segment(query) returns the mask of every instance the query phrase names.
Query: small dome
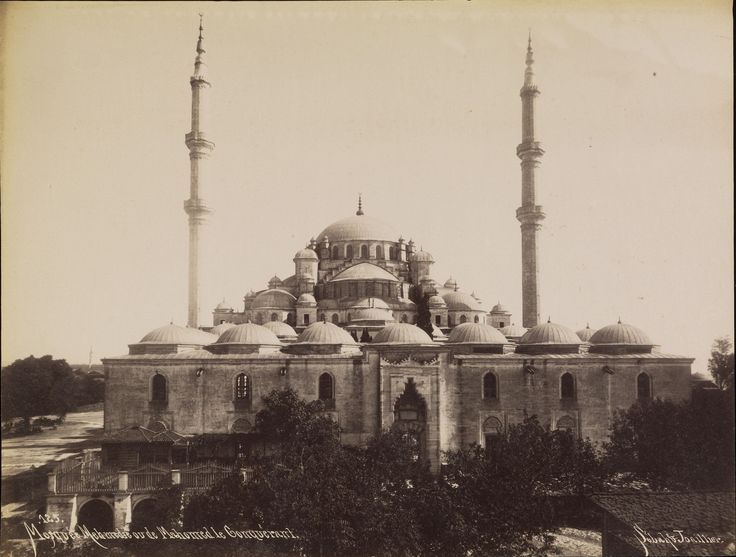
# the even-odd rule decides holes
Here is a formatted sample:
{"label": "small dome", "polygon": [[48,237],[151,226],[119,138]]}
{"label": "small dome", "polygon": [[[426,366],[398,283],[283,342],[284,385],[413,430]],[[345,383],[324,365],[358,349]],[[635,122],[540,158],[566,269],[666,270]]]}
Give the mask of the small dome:
{"label": "small dome", "polygon": [[482,311],[482,308],[478,302],[470,295],[464,292],[454,291],[441,296],[447,304],[448,310],[477,311]]}
{"label": "small dome", "polygon": [[431,254],[425,251],[421,250],[412,254],[410,258],[411,261],[422,262],[429,262],[433,264],[434,260]]}
{"label": "small dome", "polygon": [[274,275],[269,281],[268,283],[269,287],[273,288],[273,287],[282,285],[283,283],[282,279],[276,275]]}
{"label": "small dome", "polygon": [[224,299],[216,306],[215,310],[232,310],[233,308]]}
{"label": "small dome", "polygon": [[297,333],[291,326],[284,322],[280,321],[269,321],[262,326],[275,334],[279,339],[284,338],[293,339],[297,337]]}
{"label": "small dome", "polygon": [[434,296],[429,297],[428,302],[429,307],[434,308],[443,308],[447,306],[445,300],[441,297],[437,295],[432,295]]}
{"label": "small dome", "polygon": [[496,344],[508,344],[506,337],[500,331],[489,325],[481,323],[464,323],[457,326],[451,331],[447,343]]}
{"label": "small dome", "polygon": [[508,338],[519,338],[523,336],[527,332],[526,328],[514,324],[507,326],[500,329],[501,333]]}
{"label": "small dome", "polygon": [[297,304],[302,305],[316,305],[316,301],[315,297],[311,294],[307,293],[302,293],[299,297],[297,301]]}
{"label": "small dome", "polygon": [[373,343],[394,344],[432,344],[433,342],[429,335],[420,328],[415,325],[404,323],[392,323],[380,330],[373,338]]}
{"label": "small dome", "polygon": [[218,338],[209,333],[193,328],[169,324],[151,331],[140,340],[139,344],[170,344],[193,345],[209,345]]}
{"label": "small dome", "polygon": [[386,322],[390,321],[394,321],[393,315],[385,309],[373,308],[361,308],[351,315],[351,322],[370,321],[382,321]]}
{"label": "small dome", "polygon": [[649,346],[653,345],[653,343],[647,334],[640,329],[632,325],[619,323],[606,326],[600,329],[593,334],[589,341],[592,344],[605,344]]}
{"label": "small dome", "polygon": [[209,333],[218,337],[227,330],[235,326],[235,324],[231,323],[222,323],[210,329]]}
{"label": "small dome", "polygon": [[531,328],[520,339],[519,344],[527,345],[532,344],[547,344],[570,345],[577,345],[581,344],[580,338],[569,328],[555,323],[547,322]]}
{"label": "small dome", "polygon": [[252,309],[265,308],[293,308],[296,298],[290,293],[284,290],[271,288],[258,294],[253,301],[252,305]]}
{"label": "small dome", "polygon": [[510,313],[506,307],[499,302],[495,305],[493,307],[491,311],[491,313]]}
{"label": "small dome", "polygon": [[319,321],[310,325],[300,333],[297,339],[297,343],[314,344],[356,344],[354,340],[347,331],[330,322]]}
{"label": "small dome", "polygon": [[456,289],[458,286],[457,281],[456,281],[451,277],[444,283],[444,287],[447,288]]}
{"label": "small dome", "polygon": [[586,328],[578,331],[576,333],[581,340],[586,343],[590,342],[591,337],[596,333],[597,330],[591,329],[589,325],[586,325]]}
{"label": "small dome", "polygon": [[318,260],[318,256],[317,256],[316,252],[309,248],[305,248],[298,251],[294,256],[294,260],[301,259],[314,260]]}
{"label": "small dome", "polygon": [[274,333],[266,327],[252,323],[243,323],[230,328],[220,335],[215,344],[231,344],[254,345],[281,345],[280,341]]}

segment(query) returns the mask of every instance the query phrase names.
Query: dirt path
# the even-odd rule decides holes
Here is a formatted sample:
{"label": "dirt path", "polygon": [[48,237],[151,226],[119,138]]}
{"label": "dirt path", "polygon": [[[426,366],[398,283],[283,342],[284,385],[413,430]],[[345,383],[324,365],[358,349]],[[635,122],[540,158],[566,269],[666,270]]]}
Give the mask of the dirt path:
{"label": "dirt path", "polygon": [[33,511],[43,503],[46,492],[46,475],[52,468],[54,462],[76,454],[87,448],[98,447],[103,430],[103,411],[92,411],[68,414],[64,423],[53,429],[46,429],[41,433],[2,440],[2,517],[6,518]]}

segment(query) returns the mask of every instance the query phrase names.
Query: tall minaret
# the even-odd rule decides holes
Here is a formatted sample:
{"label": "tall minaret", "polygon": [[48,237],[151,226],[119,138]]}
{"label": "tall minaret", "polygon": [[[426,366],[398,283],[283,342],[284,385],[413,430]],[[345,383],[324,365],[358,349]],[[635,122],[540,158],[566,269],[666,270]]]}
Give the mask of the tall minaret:
{"label": "tall minaret", "polygon": [[516,210],[516,215],[521,224],[522,242],[522,272],[523,326],[528,328],[539,324],[538,256],[537,233],[541,228],[541,222],[545,217],[541,206],[536,204],[536,171],[544,151],[536,140],[534,125],[534,115],[535,101],[540,92],[534,83],[533,68],[533,53],[531,45],[531,35],[529,35],[524,83],[520,93],[522,101],[522,141],[517,147],[517,155],[521,159],[522,181],[522,197],[521,206]]}
{"label": "tall minaret", "polygon": [[184,202],[184,209],[189,218],[189,250],[188,327],[197,327],[199,319],[199,300],[200,282],[199,263],[200,229],[210,211],[201,196],[202,191],[206,185],[205,162],[214,148],[214,144],[206,139],[206,98],[210,83],[206,80],[205,73],[202,17],[200,13],[199,39],[197,43],[194,73],[190,79],[192,94],[191,131],[185,136],[185,143],[189,150],[190,160],[190,198]]}

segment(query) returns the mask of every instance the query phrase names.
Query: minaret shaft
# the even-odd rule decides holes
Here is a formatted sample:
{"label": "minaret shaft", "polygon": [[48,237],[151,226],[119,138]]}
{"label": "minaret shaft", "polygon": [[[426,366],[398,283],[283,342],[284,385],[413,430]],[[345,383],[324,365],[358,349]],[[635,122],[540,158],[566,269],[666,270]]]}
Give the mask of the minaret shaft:
{"label": "minaret shaft", "polygon": [[189,218],[189,261],[188,284],[188,311],[187,326],[198,327],[199,315],[200,275],[199,266],[200,242],[200,230],[210,212],[201,194],[206,187],[205,172],[206,161],[214,148],[214,144],[207,140],[205,135],[206,97],[210,84],[206,79],[204,73],[203,49],[202,24],[200,20],[199,36],[193,76],[190,79],[192,94],[191,130],[185,137],[185,143],[190,153],[190,198],[184,202],[184,208]]}
{"label": "minaret shaft", "polygon": [[522,101],[522,142],[517,147],[517,154],[521,161],[522,190],[521,204],[516,213],[521,224],[522,256],[522,316],[523,326],[529,328],[539,324],[540,304],[539,288],[538,243],[537,234],[541,228],[541,222],[545,217],[541,206],[537,205],[536,186],[536,171],[540,164],[540,160],[544,152],[536,139],[535,128],[535,101],[540,92],[534,83],[532,66],[534,61],[530,38],[527,52],[524,84],[520,93]]}

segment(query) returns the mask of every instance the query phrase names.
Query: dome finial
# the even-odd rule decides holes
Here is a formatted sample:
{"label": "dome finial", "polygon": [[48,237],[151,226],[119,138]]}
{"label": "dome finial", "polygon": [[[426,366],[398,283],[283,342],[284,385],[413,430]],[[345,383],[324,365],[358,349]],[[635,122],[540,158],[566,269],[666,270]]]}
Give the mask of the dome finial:
{"label": "dome finial", "polygon": [[622,324],[621,318],[619,315],[618,320],[618,324]]}
{"label": "dome finial", "polygon": [[533,71],[532,67],[534,63],[533,53],[531,41],[531,30],[529,30],[528,43],[526,57],[526,65],[524,85],[529,87],[533,85]]}
{"label": "dome finial", "polygon": [[549,315],[548,318],[547,323],[551,323],[551,318]]}
{"label": "dome finial", "polygon": [[358,210],[356,211],[356,215],[361,216],[364,214],[362,208],[362,195],[363,194],[359,193],[358,202]]}

